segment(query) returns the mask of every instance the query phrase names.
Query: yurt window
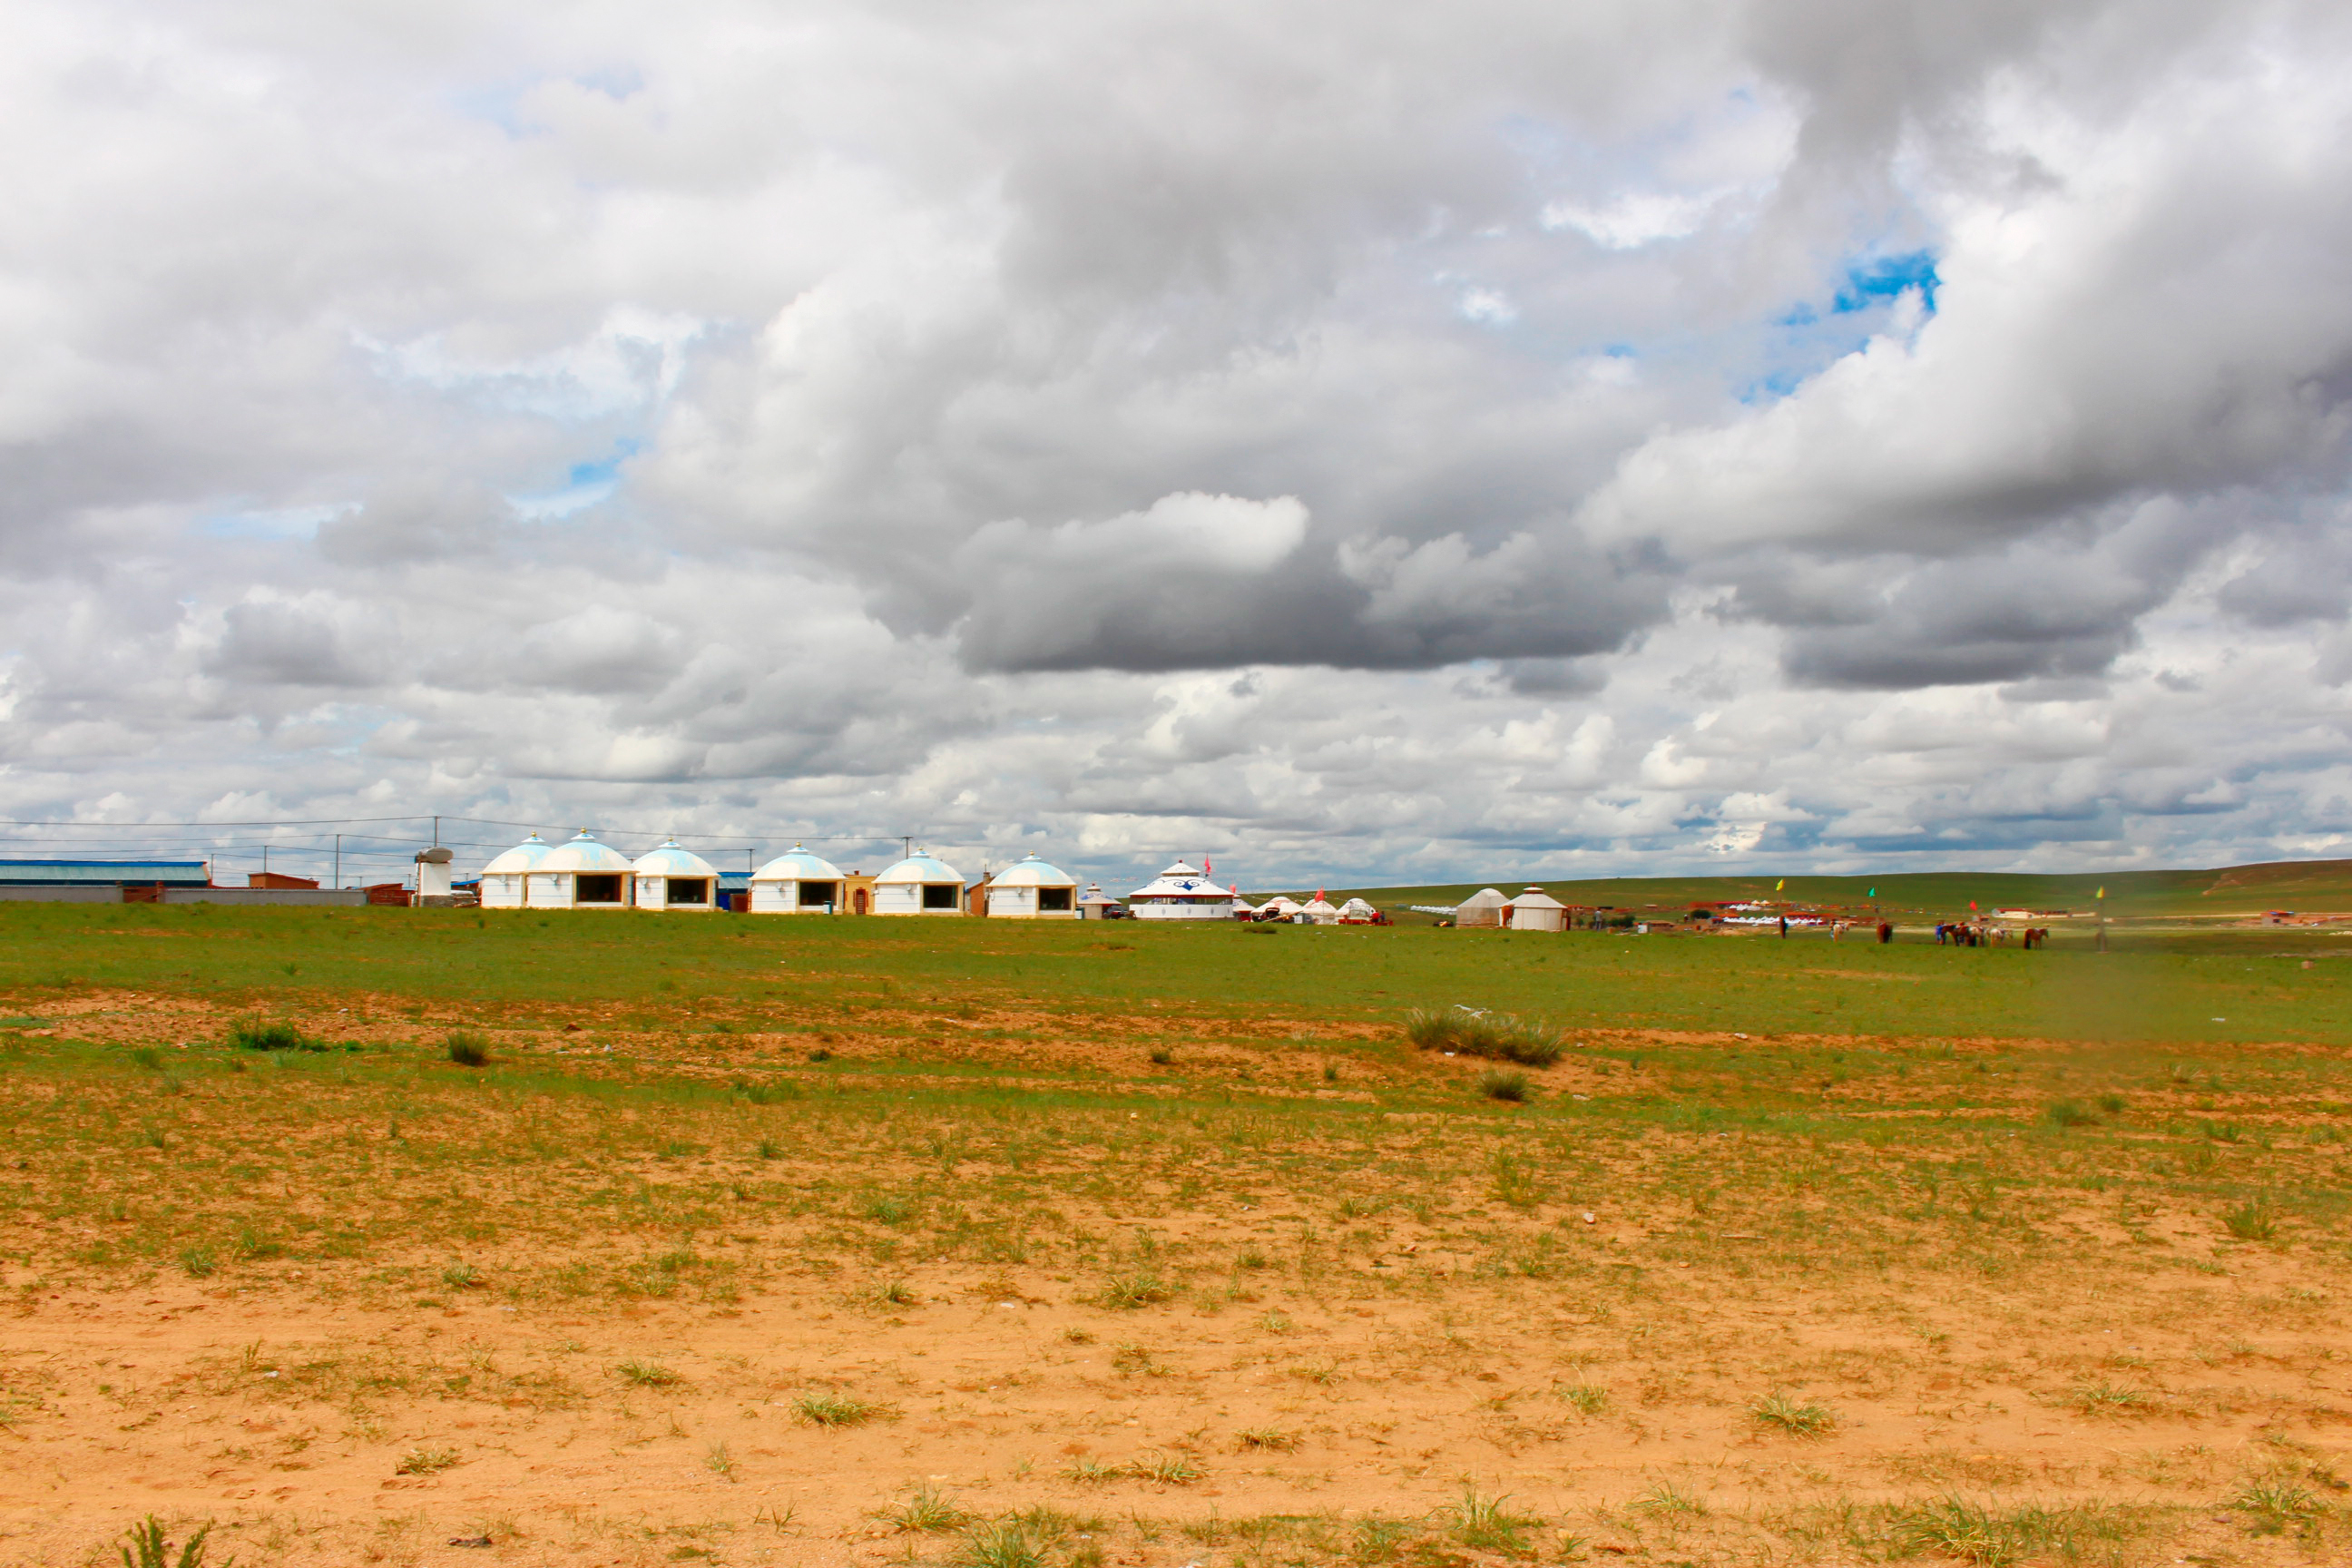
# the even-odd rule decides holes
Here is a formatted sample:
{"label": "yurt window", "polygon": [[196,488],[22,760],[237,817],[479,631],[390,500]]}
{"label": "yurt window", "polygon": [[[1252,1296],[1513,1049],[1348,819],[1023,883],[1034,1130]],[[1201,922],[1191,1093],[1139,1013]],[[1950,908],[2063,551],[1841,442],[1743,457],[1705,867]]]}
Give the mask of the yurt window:
{"label": "yurt window", "polygon": [[1041,912],[1067,912],[1071,910],[1074,889],[1068,888],[1041,887],[1038,890],[1038,908]]}
{"label": "yurt window", "polygon": [[927,910],[953,910],[959,908],[961,889],[953,884],[922,884],[922,907]]}
{"label": "yurt window", "polygon": [[622,901],[623,878],[616,874],[580,874],[575,879],[575,901],[582,904],[597,903],[618,903]]}
{"label": "yurt window", "polygon": [[666,884],[666,902],[672,905],[705,905],[710,901],[710,883],[705,879],[667,879]]}
{"label": "yurt window", "polygon": [[838,884],[834,882],[803,881],[798,884],[800,907],[832,906],[838,901]]}

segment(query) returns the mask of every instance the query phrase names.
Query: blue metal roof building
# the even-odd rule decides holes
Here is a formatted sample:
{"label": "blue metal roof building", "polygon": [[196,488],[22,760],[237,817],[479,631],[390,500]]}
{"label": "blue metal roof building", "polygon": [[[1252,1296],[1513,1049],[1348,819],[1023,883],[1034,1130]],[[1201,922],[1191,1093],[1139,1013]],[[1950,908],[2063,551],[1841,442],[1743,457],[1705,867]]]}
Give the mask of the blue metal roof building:
{"label": "blue metal roof building", "polygon": [[209,863],[203,860],[150,860],[0,859],[0,887],[163,886],[207,888],[211,882]]}

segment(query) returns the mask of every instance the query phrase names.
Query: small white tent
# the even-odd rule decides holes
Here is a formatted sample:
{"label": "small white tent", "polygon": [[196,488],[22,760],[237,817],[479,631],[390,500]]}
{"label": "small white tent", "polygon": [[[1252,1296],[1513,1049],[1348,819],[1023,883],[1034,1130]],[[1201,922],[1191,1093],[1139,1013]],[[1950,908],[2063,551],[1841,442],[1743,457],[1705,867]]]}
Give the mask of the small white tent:
{"label": "small white tent", "polygon": [[1510,930],[1557,931],[1565,930],[1566,907],[1537,888],[1529,887],[1511,901],[1508,907],[1507,923]]}
{"label": "small white tent", "polygon": [[1104,893],[1098,884],[1090,883],[1084,895],[1077,900],[1079,918],[1087,920],[1102,920],[1110,918],[1108,911],[1120,908],[1118,900]]}
{"label": "small white tent", "polygon": [[550,853],[529,878],[528,907],[607,910],[625,910],[631,907],[634,865],[626,857],[601,842],[584,829]]}
{"label": "small white tent", "polygon": [[960,872],[920,849],[877,877],[872,913],[878,915],[962,915],[963,881]]}
{"label": "small white tent", "polygon": [[673,837],[634,862],[636,907],[662,912],[687,911],[710,912],[717,909],[718,873],[704,858],[680,847]]}
{"label": "small white tent", "polygon": [[1377,908],[1361,898],[1351,898],[1339,908],[1338,918],[1340,923],[1372,923],[1379,919]]}
{"label": "small white tent", "polygon": [[1076,919],[1077,886],[1074,879],[1033,854],[990,879],[982,888],[984,914],[991,918],[1040,919]]}
{"label": "small white tent", "polygon": [[1486,887],[1457,906],[1454,920],[1457,927],[1496,927],[1501,925],[1504,910],[1508,902],[1498,889]]}
{"label": "small white tent", "polygon": [[1268,921],[1288,921],[1296,915],[1302,906],[1297,901],[1285,895],[1276,894],[1260,905],[1256,913],[1258,919]]}
{"label": "small white tent", "polygon": [[1297,923],[1318,925],[1328,925],[1339,923],[1339,911],[1327,900],[1322,891],[1318,890],[1314,899],[1299,908],[1295,918]]}
{"label": "small white tent", "polygon": [[751,879],[749,910],[756,913],[835,913],[841,910],[843,875],[836,867],[796,843],[792,850],[767,862]]}

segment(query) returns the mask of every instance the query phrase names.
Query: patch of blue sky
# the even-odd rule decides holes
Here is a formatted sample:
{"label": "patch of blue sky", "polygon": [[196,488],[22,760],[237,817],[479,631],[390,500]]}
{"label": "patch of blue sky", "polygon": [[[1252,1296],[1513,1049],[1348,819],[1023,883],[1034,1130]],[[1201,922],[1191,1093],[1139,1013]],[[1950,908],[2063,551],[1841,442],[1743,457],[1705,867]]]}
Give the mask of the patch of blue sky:
{"label": "patch of blue sky", "polygon": [[1880,256],[1848,265],[1845,285],[1835,295],[1832,309],[1836,313],[1850,313],[1890,302],[1906,291],[1918,290],[1925,310],[1931,315],[1937,309],[1936,293],[1940,285],[1934,252],[1923,249],[1896,255]]}
{"label": "patch of blue sky", "polygon": [[643,443],[634,437],[616,439],[611,451],[604,457],[571,465],[561,486],[547,490],[508,495],[508,500],[522,516],[534,519],[562,518],[604,501],[617,489],[625,463],[640,450]]}
{"label": "patch of blue sky", "polygon": [[448,92],[446,99],[461,116],[494,124],[511,138],[519,139],[543,132],[547,128],[530,121],[522,106],[532,91],[551,82],[569,81],[622,102],[645,86],[643,73],[632,65],[615,65],[562,77],[536,74],[461,85]]}
{"label": "patch of blue sky", "polygon": [[253,540],[288,540],[314,538],[320,526],[355,509],[356,501],[302,507],[224,510],[201,514],[194,520],[196,531],[214,538]]}

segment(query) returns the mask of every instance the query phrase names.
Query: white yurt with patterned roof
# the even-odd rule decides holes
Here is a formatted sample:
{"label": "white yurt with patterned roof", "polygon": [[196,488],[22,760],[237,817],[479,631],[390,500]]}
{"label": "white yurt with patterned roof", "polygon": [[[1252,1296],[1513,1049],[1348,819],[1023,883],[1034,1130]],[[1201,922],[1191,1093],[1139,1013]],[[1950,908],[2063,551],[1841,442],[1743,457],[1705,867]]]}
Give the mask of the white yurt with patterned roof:
{"label": "white yurt with patterned roof", "polygon": [[796,843],[791,850],[762,865],[751,879],[750,911],[756,913],[835,913],[841,909],[844,875],[835,866]]}
{"label": "white yurt with patterned roof", "polygon": [[1234,896],[1207,879],[1207,873],[1181,859],[1161,871],[1152,882],[1129,895],[1127,901],[1130,913],[1138,919],[1229,919],[1233,912]]}
{"label": "white yurt with patterned roof", "polygon": [[717,908],[718,872],[708,861],[670,839],[634,862],[635,899],[637,908],[662,912],[713,912]]}
{"label": "white yurt with patterned roof", "polygon": [[962,915],[963,881],[960,871],[919,848],[915,853],[876,878],[872,913],[878,915]]}
{"label": "white yurt with patterned roof", "polygon": [[528,878],[528,907],[610,910],[631,908],[635,868],[631,859],[583,830],[553,849]]}
{"label": "white yurt with patterned roof", "polygon": [[520,909],[528,903],[528,880],[554,848],[534,832],[521,844],[493,858],[482,869],[478,888],[479,906],[485,909]]}
{"label": "white yurt with patterned roof", "polygon": [[989,918],[1036,919],[1076,919],[1077,884],[1073,877],[1032,854],[988,879],[981,890],[984,899],[982,911]]}

